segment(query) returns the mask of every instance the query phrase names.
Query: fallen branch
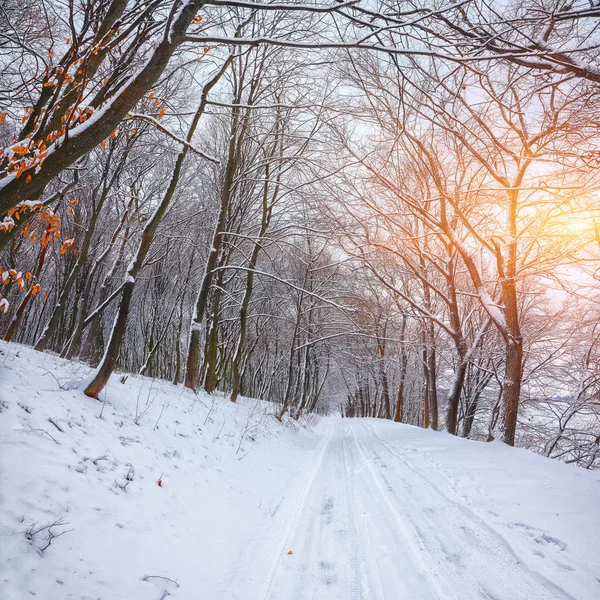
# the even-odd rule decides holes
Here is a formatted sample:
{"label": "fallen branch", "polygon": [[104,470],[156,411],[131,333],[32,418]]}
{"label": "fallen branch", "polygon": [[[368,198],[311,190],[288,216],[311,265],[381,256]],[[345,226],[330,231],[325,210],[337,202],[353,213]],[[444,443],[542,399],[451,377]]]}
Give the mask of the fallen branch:
{"label": "fallen branch", "polygon": [[[35,529],[37,522],[32,525],[25,533],[27,539],[35,549],[37,551],[41,554],[51,545],[53,539],[57,538],[73,530],[74,529],[68,529],[57,534],[52,531],[52,527],[63,527],[69,524],[65,522],[61,518],[54,522]],[[42,548],[35,545],[35,537],[44,531],[48,531],[48,536],[45,544]]]}
{"label": "fallen branch", "polygon": [[58,445],[60,445],[60,443],[50,434],[45,430],[40,428],[34,428],[30,427],[29,430],[22,430],[29,433],[30,432],[40,432],[46,434],[53,441]]}
{"label": "fallen branch", "polygon": [[48,420],[48,421],[56,427],[59,432],[64,433],[64,431],[53,419],[49,417]]}
{"label": "fallen branch", "polygon": [[170,582],[175,584],[178,588],[179,587],[181,586],[174,580],[167,577],[154,575],[147,575],[142,578],[143,581],[148,581],[149,579],[156,578],[162,579]]}

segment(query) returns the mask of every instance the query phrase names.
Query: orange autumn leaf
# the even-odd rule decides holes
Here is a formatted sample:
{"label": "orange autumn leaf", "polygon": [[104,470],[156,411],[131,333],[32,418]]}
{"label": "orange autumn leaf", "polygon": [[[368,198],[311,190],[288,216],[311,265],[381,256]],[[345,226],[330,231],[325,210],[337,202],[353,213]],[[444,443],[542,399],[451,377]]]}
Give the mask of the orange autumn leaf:
{"label": "orange autumn leaf", "polygon": [[158,115],[158,118],[159,120],[163,118],[165,114],[165,112],[164,108],[162,109],[161,109]]}
{"label": "orange autumn leaf", "polygon": [[7,113],[5,112],[1,113],[0,114],[0,124],[4,123],[7,116]]}
{"label": "orange autumn leaf", "polygon": [[21,144],[18,144],[12,148],[13,153],[18,155],[22,155],[26,153],[27,152],[27,148]]}
{"label": "orange autumn leaf", "polygon": [[292,550],[288,551],[288,553],[286,554],[291,555],[294,553],[291,551]]}
{"label": "orange autumn leaf", "polygon": [[67,240],[61,245],[60,252],[61,254],[65,254],[69,248],[73,245],[74,240],[70,239],[72,240]]}
{"label": "orange autumn leaf", "polygon": [[32,297],[41,291],[41,286],[38,284],[34,284],[32,287],[31,292]]}
{"label": "orange autumn leaf", "polygon": [[28,175],[25,181],[27,185],[29,183],[30,183],[32,179],[31,175]]}

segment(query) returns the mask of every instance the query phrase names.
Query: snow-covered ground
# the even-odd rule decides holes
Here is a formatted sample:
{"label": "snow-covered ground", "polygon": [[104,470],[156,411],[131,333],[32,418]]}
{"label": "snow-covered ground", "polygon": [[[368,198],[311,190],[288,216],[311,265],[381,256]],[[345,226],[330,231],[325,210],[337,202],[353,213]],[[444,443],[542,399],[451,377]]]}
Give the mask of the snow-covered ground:
{"label": "snow-covered ground", "polygon": [[84,397],[79,388],[89,369],[15,344],[0,345],[0,598],[163,600],[167,597],[210,600],[399,600],[436,599],[595,600],[600,597],[600,475],[495,443],[483,444],[385,421],[330,418],[305,422],[306,427],[275,421],[269,404],[243,399],[236,406],[219,396],[195,395],[179,387],[141,377],[113,378],[103,403]]}

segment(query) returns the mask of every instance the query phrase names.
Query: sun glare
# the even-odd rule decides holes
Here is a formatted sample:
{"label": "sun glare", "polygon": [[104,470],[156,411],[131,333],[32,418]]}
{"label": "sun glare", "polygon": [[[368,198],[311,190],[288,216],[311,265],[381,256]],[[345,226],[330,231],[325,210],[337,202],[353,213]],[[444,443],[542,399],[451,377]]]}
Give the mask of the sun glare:
{"label": "sun glare", "polygon": [[587,210],[582,210],[561,216],[561,218],[556,222],[561,236],[572,237],[591,238],[595,237],[600,223],[598,211]]}

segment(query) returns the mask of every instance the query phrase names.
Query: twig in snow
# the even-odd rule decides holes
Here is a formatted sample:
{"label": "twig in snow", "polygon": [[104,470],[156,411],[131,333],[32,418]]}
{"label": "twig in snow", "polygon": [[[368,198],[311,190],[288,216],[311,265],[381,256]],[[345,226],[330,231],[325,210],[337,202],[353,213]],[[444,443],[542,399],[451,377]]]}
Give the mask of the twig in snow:
{"label": "twig in snow", "polygon": [[167,397],[165,397],[159,416],[155,424],[154,429],[155,430],[157,429],[159,421],[161,420],[167,401]]}
{"label": "twig in snow", "polygon": [[206,425],[207,422],[214,407],[216,399],[215,395],[213,393],[212,398],[212,403],[208,412],[206,416],[203,424]]}
{"label": "twig in snow", "polygon": [[252,418],[259,404],[259,400],[257,400],[248,416],[245,426],[241,434],[237,450],[236,451],[237,455],[241,449],[242,443],[246,434],[259,426],[264,416],[260,418],[257,423],[251,424]]}
{"label": "twig in snow", "polygon": [[[2,352],[3,355],[4,353],[3,365],[3,367],[10,354],[11,346],[10,342],[8,345],[8,349],[9,349],[7,353]],[[18,352],[16,356],[18,357]]]}
{"label": "twig in snow", "polygon": [[[57,538],[73,530],[72,528],[55,534],[52,530],[53,527],[63,527],[69,524],[63,521],[63,517],[54,522],[43,526],[36,529],[37,522],[32,525],[25,533],[27,539],[36,550],[41,554],[51,545],[53,539]],[[47,530],[48,536],[43,547],[38,547],[35,543],[36,536],[43,532]]]}
{"label": "twig in snow", "polygon": [[218,440],[222,432],[226,421],[226,417],[225,417],[220,429],[217,435],[217,436],[213,439]]}
{"label": "twig in snow", "polygon": [[135,424],[140,424],[136,421],[138,421],[139,407],[139,402],[142,391],[144,386],[144,382],[143,381],[141,386],[140,386],[136,400],[136,416],[134,420]]}
{"label": "twig in snow", "polygon": [[93,460],[92,461],[93,464],[97,466],[98,466],[98,462],[102,460],[106,460],[108,457],[107,455],[103,455]]}
{"label": "twig in snow", "polygon": [[56,427],[59,432],[64,433],[64,431],[53,419],[49,417],[48,420],[48,421]]}
{"label": "twig in snow", "polygon": [[125,483],[121,484],[116,481],[115,482],[115,483],[118,487],[124,491],[127,491],[127,487],[131,482],[134,478],[135,472],[133,465],[129,464],[129,468],[127,473],[125,476]]}
{"label": "twig in snow", "polygon": [[62,390],[66,390],[66,389],[55,376],[51,371],[42,367],[42,370],[46,372],[46,374],[50,374],[52,376],[59,386],[60,389]]}
{"label": "twig in snow", "polygon": [[60,443],[50,434],[45,430],[40,428],[34,428],[30,427],[29,430],[22,430],[29,433],[32,432],[40,432],[46,434],[53,441],[58,445],[60,445]]}
{"label": "twig in snow", "polygon": [[299,429],[298,427],[292,420],[288,419],[285,423],[286,426],[291,426],[294,430],[298,431]]}
{"label": "twig in snow", "polygon": [[162,579],[170,582],[175,584],[178,587],[180,587],[176,580],[173,580],[167,577],[154,575],[147,575],[142,578],[144,582],[150,580],[148,579],[157,578]]}
{"label": "twig in snow", "polygon": [[139,399],[141,392],[141,388],[138,394],[136,405],[136,416],[134,420],[134,423],[139,426],[141,419],[145,416],[152,406],[157,394],[150,400],[151,395],[154,383],[154,379],[150,386],[146,402],[146,408],[139,414]]}

